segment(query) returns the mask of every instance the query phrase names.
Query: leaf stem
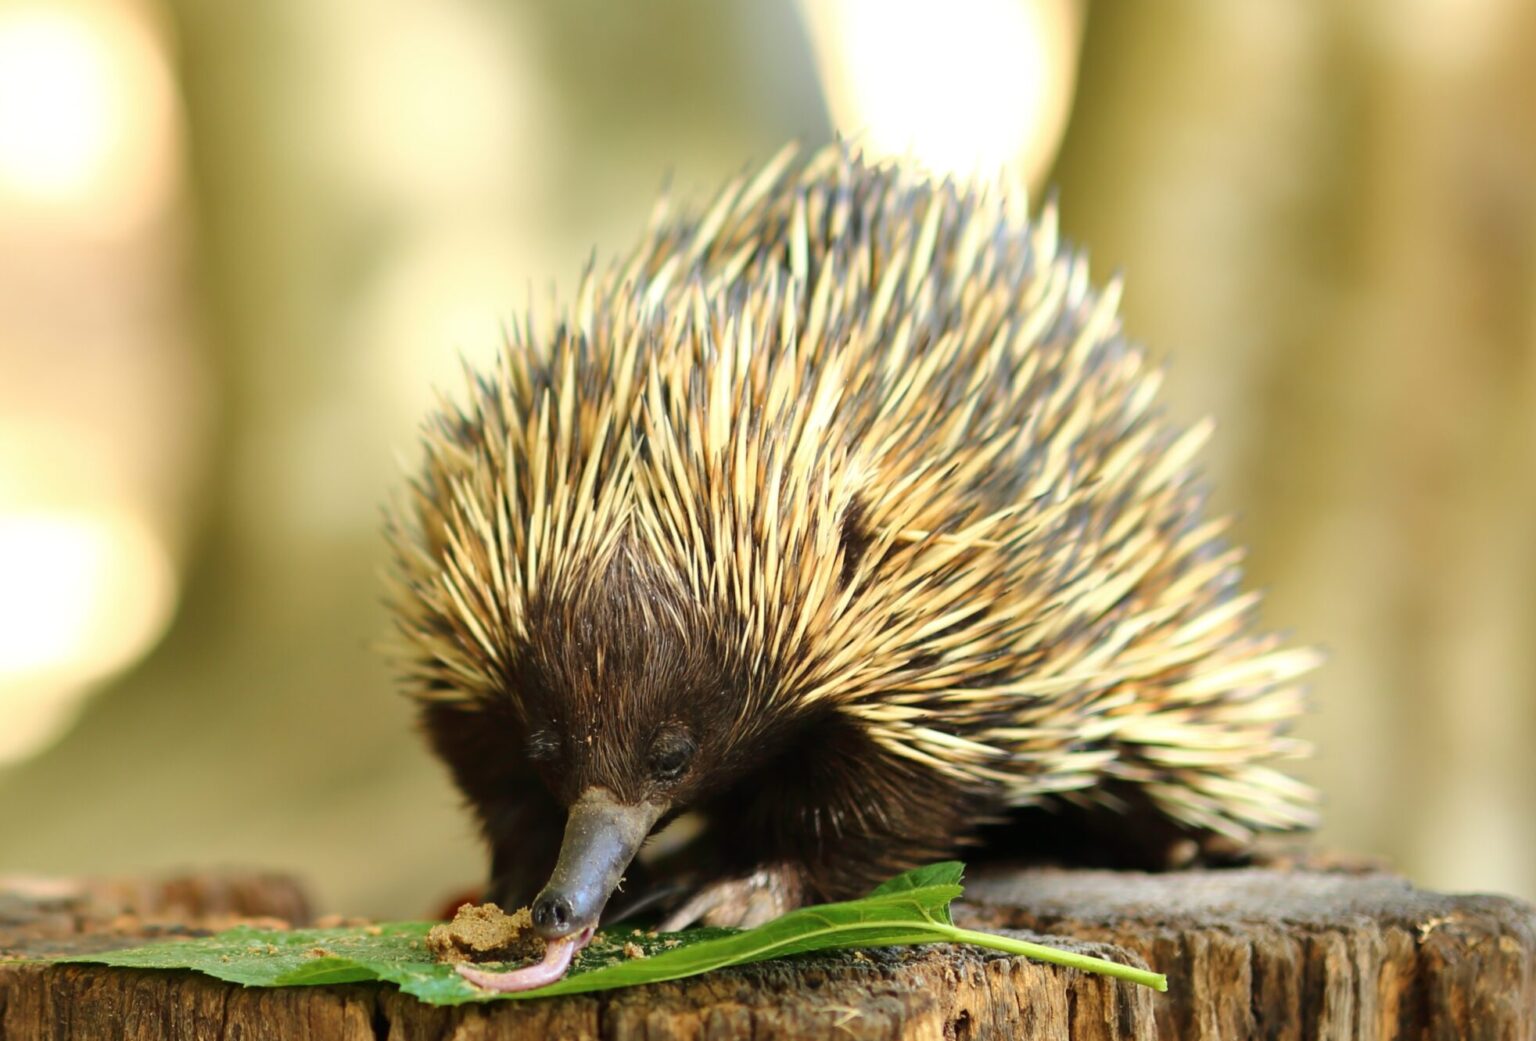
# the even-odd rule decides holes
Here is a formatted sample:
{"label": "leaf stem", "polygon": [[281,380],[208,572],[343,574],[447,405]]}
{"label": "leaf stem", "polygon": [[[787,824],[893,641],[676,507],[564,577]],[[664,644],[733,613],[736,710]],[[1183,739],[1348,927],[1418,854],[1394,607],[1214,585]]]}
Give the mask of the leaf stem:
{"label": "leaf stem", "polygon": [[1153,988],[1159,992],[1167,992],[1167,979],[1165,975],[1104,959],[990,933],[935,923],[930,926],[937,932],[945,933],[951,940],[1025,956],[1040,961],[1113,977]]}

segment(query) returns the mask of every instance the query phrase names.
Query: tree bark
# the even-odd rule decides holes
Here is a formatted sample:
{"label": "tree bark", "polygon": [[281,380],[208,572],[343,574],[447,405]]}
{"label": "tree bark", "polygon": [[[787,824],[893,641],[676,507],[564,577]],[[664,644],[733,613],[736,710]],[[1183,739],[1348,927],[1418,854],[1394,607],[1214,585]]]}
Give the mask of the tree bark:
{"label": "tree bark", "polygon": [[[1536,909],[1509,898],[1429,894],[1388,873],[1306,869],[1247,869],[1149,874],[995,868],[976,872],[957,919],[1153,967],[1169,975],[1169,994],[988,952],[948,946],[844,953],[765,963],[670,983],[577,997],[448,1008],[429,1007],[383,984],[250,990],[193,974],[23,963],[0,964],[0,1039],[268,1038],[432,1038],[720,1039],[920,1039],[1047,1038],[1074,1041],[1121,1039],[1536,1039]],[[23,954],[69,947],[56,925],[46,941],[21,938],[13,901],[0,907],[2,941]],[[292,903],[293,887],[259,891],[246,886],[244,901],[216,912],[264,915]],[[136,942],[120,913],[116,931],[86,928],[76,940],[91,944]],[[189,917],[182,934],[213,924],[206,913]]]}

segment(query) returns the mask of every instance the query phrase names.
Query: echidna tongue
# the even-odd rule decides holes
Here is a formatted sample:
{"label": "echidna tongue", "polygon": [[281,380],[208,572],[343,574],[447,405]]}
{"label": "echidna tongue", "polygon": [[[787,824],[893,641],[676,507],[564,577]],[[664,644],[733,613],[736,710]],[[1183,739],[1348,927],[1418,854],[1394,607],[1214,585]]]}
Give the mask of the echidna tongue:
{"label": "echidna tongue", "polygon": [[489,972],[464,963],[454,966],[459,975],[482,989],[505,993],[525,991],[548,985],[562,978],[568,970],[575,954],[591,940],[594,930],[590,926],[575,935],[547,942],[546,955],[540,962],[507,972]]}
{"label": "echidna tongue", "polygon": [[586,791],[571,805],[558,861],[549,882],[531,905],[534,927],[547,940],[555,940],[595,927],[604,907],[626,869],[665,808],[651,803],[621,804],[607,789],[593,788]]}

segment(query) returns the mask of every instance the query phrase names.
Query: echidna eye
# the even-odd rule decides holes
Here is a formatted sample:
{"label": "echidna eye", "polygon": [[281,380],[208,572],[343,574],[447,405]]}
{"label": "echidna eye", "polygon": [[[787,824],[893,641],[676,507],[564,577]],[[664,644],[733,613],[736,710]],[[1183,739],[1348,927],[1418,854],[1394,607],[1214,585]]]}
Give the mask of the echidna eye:
{"label": "echidna eye", "polygon": [[557,758],[560,750],[560,743],[558,735],[549,730],[537,730],[530,734],[526,743],[526,755],[529,760],[535,762],[548,762]]}
{"label": "echidna eye", "polygon": [[676,730],[668,730],[658,735],[652,745],[648,760],[650,772],[656,779],[664,781],[675,780],[687,770],[695,751],[695,744],[688,734]]}

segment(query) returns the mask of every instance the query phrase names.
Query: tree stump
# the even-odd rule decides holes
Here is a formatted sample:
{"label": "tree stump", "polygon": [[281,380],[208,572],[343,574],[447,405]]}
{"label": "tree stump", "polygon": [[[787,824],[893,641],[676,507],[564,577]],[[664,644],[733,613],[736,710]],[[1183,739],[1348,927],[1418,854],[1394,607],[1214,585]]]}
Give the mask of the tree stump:
{"label": "tree stump", "polygon": [[[720,1039],[980,1039],[984,1038],[1117,1039],[1536,1039],[1536,909],[1509,898],[1429,894],[1388,873],[1264,868],[1158,874],[995,868],[975,872],[956,917],[962,922],[1152,966],[1170,977],[1169,994],[989,952],[944,946],[805,957],[756,965],[665,984],[566,998],[434,1009],[381,984],[250,990],[194,974],[27,962],[0,964],[0,1039],[297,1038]],[[309,912],[296,886],[280,878],[215,876],[152,886],[122,885],[0,893],[0,952],[29,955],[121,945],[221,928],[234,916],[277,916],[303,923]]]}

